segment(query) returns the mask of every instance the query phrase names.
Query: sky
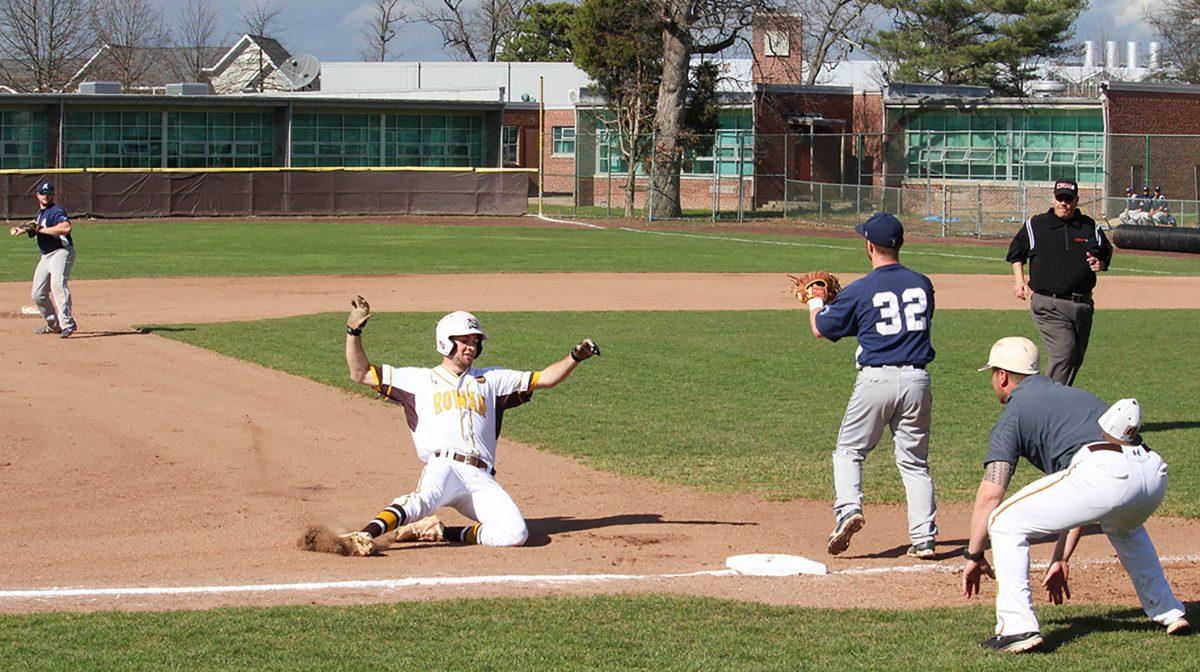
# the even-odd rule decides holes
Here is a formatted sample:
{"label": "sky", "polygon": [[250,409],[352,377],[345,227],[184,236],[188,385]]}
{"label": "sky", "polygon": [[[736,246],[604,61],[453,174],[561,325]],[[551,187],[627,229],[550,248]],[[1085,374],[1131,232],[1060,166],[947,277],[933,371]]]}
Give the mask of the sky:
{"label": "sky", "polygon": [[[293,54],[310,53],[325,61],[361,60],[359,52],[363,46],[362,29],[375,0],[274,0],[285,8],[281,20],[282,29],[278,36]],[[1145,8],[1160,0],[1093,0],[1076,25],[1076,39],[1113,39],[1118,41],[1135,40],[1146,42],[1155,39],[1153,32],[1142,18]],[[453,60],[452,55],[443,49],[440,38],[434,29],[424,24],[414,24],[403,27],[395,41],[403,51],[400,60]],[[237,11],[250,5],[251,0],[205,0],[216,11],[232,39],[242,34]],[[186,0],[152,0],[163,8],[169,22],[174,22]],[[402,0],[403,5],[414,6],[414,0]]]}

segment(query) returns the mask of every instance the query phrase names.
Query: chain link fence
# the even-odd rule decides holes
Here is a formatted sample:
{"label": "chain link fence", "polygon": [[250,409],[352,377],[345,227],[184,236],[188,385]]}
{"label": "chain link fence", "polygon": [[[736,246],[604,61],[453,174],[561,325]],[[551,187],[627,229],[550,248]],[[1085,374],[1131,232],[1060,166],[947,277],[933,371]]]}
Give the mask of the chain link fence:
{"label": "chain link fence", "polygon": [[[740,129],[690,139],[680,156],[678,211],[667,219],[720,222],[774,219],[800,220],[826,226],[849,227],[878,210],[894,212],[916,230],[939,236],[1006,237],[1029,217],[1052,207],[1051,180],[1063,177],[1079,180],[1081,211],[1115,226],[1129,206],[1124,189],[1160,186],[1168,197],[1157,202],[1177,225],[1196,226],[1200,221],[1200,136],[1124,136],[1089,133],[970,133],[921,131],[884,134],[803,133],[771,135]],[[664,193],[651,188],[663,167],[650,150],[636,160],[632,174],[618,138],[603,131],[567,135],[559,128],[543,137],[540,210],[548,216],[575,218],[628,218],[652,221],[662,218]],[[531,211],[538,212],[537,182],[531,182]],[[652,147],[656,138],[649,136],[643,146]]]}

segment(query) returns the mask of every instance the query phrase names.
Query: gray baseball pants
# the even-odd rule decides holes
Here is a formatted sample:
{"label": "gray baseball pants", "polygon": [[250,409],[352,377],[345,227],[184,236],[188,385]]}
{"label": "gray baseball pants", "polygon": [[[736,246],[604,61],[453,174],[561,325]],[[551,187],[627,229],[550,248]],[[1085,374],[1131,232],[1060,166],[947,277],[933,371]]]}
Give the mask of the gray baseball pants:
{"label": "gray baseball pants", "polygon": [[62,248],[42,255],[34,274],[31,296],[43,318],[50,327],[61,329],[74,329],[76,325],[71,312],[71,297],[68,283],[75,256],[74,246],[66,248]]}
{"label": "gray baseball pants", "polygon": [[835,519],[854,509],[862,509],[862,462],[878,443],[886,426],[893,434],[895,460],[906,491],[910,540],[915,544],[933,540],[937,533],[935,492],[927,460],[931,418],[932,398],[930,377],[927,371],[910,367],[865,367],[860,371],[841,426],[833,456],[835,491]]}
{"label": "gray baseball pants", "polygon": [[1043,339],[1047,355],[1046,375],[1057,382],[1067,385],[1072,385],[1083,362],[1088,344],[1093,321],[1094,305],[1091,301],[1081,303],[1034,293],[1030,300],[1034,322]]}

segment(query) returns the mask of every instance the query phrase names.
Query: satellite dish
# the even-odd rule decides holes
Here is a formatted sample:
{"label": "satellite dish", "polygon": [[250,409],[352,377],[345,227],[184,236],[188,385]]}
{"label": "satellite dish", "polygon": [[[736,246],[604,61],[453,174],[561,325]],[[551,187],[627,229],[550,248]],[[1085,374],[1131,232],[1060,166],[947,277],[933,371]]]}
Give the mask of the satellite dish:
{"label": "satellite dish", "polygon": [[568,89],[568,98],[569,102],[576,105],[579,103],[580,95],[578,89]]}
{"label": "satellite dish", "polygon": [[320,75],[320,62],[317,57],[311,54],[302,54],[287,59],[279,66],[279,72],[287,83],[289,90],[300,90],[311,84]]}

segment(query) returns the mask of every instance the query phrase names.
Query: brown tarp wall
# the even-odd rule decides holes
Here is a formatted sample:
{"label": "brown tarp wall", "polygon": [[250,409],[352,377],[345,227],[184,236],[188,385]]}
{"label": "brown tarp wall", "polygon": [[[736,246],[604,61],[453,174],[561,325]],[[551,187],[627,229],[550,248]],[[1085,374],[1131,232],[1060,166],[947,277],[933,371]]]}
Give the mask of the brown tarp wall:
{"label": "brown tarp wall", "polygon": [[523,172],[431,171],[273,170],[248,172],[107,172],[103,171],[44,174],[29,173],[0,175],[2,218],[25,219],[37,208],[33,196],[36,185],[45,178],[55,183],[57,200],[71,215],[116,218],[168,216],[402,214],[522,216],[528,212],[528,175]]}

